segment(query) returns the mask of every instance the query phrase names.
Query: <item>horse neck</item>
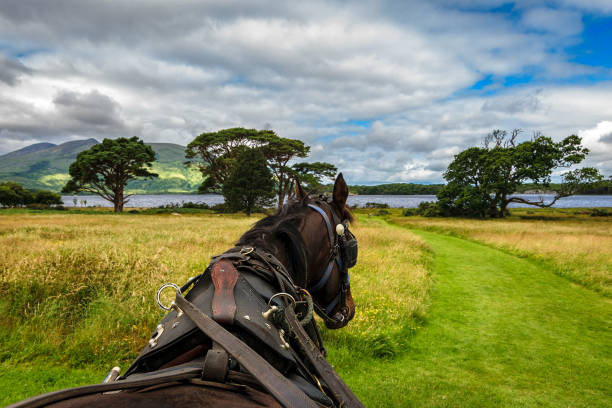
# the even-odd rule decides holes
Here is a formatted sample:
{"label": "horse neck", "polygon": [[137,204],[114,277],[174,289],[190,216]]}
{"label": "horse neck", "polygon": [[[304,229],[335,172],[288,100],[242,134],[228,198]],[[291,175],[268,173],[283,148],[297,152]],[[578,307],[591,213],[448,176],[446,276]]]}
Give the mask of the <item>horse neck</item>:
{"label": "horse neck", "polygon": [[255,237],[251,236],[249,240],[242,240],[238,242],[238,245],[245,246],[250,246],[261,249],[274,256],[285,268],[294,282],[299,285],[302,278],[298,275],[298,271],[296,271],[296,262],[301,262],[292,256],[291,244],[282,239],[272,235],[272,234],[263,233]]}

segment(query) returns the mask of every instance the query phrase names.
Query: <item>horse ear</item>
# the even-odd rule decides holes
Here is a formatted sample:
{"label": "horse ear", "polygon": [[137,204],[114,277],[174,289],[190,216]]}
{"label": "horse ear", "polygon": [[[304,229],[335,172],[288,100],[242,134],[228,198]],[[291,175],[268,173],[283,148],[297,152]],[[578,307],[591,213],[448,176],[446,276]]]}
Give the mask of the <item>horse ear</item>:
{"label": "horse ear", "polygon": [[301,201],[308,197],[307,193],[305,191],[300,184],[299,180],[296,177],[295,182],[295,195],[298,201]]}
{"label": "horse ear", "polygon": [[333,201],[340,210],[344,209],[347,200],[348,194],[348,187],[343,177],[342,173],[339,173],[335,181],[333,192]]}

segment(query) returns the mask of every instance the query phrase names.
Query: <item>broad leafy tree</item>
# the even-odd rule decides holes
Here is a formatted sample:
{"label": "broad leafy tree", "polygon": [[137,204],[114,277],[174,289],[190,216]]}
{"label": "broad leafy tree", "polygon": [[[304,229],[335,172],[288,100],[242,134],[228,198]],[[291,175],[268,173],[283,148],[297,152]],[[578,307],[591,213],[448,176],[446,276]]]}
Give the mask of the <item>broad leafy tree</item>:
{"label": "broad leafy tree", "polygon": [[43,204],[48,206],[59,205],[63,204],[63,202],[60,195],[51,191],[41,190],[34,193],[34,202],[36,203]]}
{"label": "broad leafy tree", "polygon": [[26,189],[18,183],[14,182],[4,182],[0,184],[0,205],[7,207],[13,207],[26,205],[34,202],[34,197],[33,193]]}
{"label": "broad leafy tree", "polygon": [[235,211],[244,211],[249,216],[254,208],[267,206],[272,203],[274,196],[274,182],[270,171],[267,166],[265,158],[263,154],[259,149],[251,148],[243,149],[237,159],[237,163],[232,173],[224,184],[222,189],[225,202],[228,208]]}
{"label": "broad leafy tree", "polygon": [[279,137],[274,131],[239,128],[231,128],[199,135],[187,146],[186,151],[187,164],[197,166],[205,179],[199,190],[204,192],[221,190],[237,165],[237,159],[242,152],[249,148],[256,148],[262,151],[269,167],[273,174],[276,182],[276,188],[277,202],[280,208],[291,187],[292,181],[296,173],[288,163],[295,158],[303,158],[308,155],[310,148],[301,141]]}
{"label": "broad leafy tree", "polygon": [[294,158],[303,158],[307,156],[310,150],[309,146],[305,145],[302,141],[293,139],[282,138],[272,134],[262,139],[262,150],[269,166],[276,180],[277,186],[276,185],[277,205],[279,209],[282,205],[291,188],[292,182],[296,174],[294,169],[287,164]]}
{"label": "broad leafy tree", "polygon": [[113,203],[115,212],[121,212],[130,195],[125,195],[124,191],[128,181],[140,177],[150,178],[159,176],[149,171],[149,168],[155,160],[155,154],[154,150],[136,137],[129,138],[105,139],[99,144],[95,145],[89,149],[78,154],[76,161],[71,164],[69,168],[70,179],[62,191],[66,193],[87,192],[95,194]]}
{"label": "broad leafy tree", "polygon": [[570,171],[562,175],[563,183],[553,199],[547,203],[541,199],[533,200],[512,196],[521,184],[528,183],[544,188],[550,184],[553,171],[560,168],[568,168],[582,162],[589,151],[581,145],[581,138],[575,135],[568,136],[559,142],[555,142],[550,138],[537,133],[530,141],[516,143],[520,130],[515,130],[510,133],[495,129],[485,140],[484,147],[472,147],[458,154],[445,172],[444,177],[449,183],[438,193],[439,205],[443,212],[448,214],[487,217],[504,217],[507,213],[507,208],[510,203],[520,203],[542,207],[550,207],[560,198],[572,195],[599,182],[602,178],[597,169],[587,168]]}
{"label": "broad leafy tree", "polygon": [[24,188],[21,184],[14,182],[7,182],[0,184],[3,194],[1,199],[3,201],[3,205],[10,206],[20,206],[29,204],[34,202],[34,196],[32,192]]}
{"label": "broad leafy tree", "polygon": [[26,189],[18,183],[14,182],[4,182],[0,184],[0,206],[7,207],[14,207],[32,204],[42,204],[46,206],[61,205],[63,203],[60,195],[51,191],[45,190],[41,190],[34,192]]}
{"label": "broad leafy tree", "polygon": [[202,133],[186,146],[186,152],[187,164],[197,167],[201,172],[204,178],[204,183],[199,187],[200,192],[217,191],[221,189],[232,173],[236,165],[237,158],[245,148],[260,146],[266,138],[275,137],[274,131],[239,128],[231,128],[214,132]]}
{"label": "broad leafy tree", "polygon": [[294,173],[303,188],[310,193],[321,193],[325,190],[322,184],[323,179],[333,179],[337,173],[337,168],[332,164],[324,162],[315,162],[311,163],[303,162],[301,163],[297,163],[291,166]]}

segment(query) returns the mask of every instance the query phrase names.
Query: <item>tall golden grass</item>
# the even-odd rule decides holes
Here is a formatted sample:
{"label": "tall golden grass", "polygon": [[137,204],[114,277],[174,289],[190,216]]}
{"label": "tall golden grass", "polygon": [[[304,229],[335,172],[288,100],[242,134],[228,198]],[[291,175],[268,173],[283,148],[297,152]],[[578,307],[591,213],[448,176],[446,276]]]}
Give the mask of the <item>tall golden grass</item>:
{"label": "tall golden grass", "polygon": [[600,292],[608,296],[612,296],[612,217],[593,217],[576,210],[572,211],[515,209],[512,217],[504,219],[479,220],[473,219],[404,217],[393,217],[394,222],[416,228],[442,230],[489,244],[521,255],[552,262],[559,273],[575,281]]}
{"label": "tall golden grass", "polygon": [[[154,303],[155,290],[164,282],[182,283],[205,269],[211,257],[228,249],[258,219],[235,215],[193,214],[172,215],[114,214],[36,214],[14,213],[0,216],[0,360],[16,364],[40,360],[74,366],[123,364],[132,359],[144,345],[162,314]],[[425,313],[429,283],[426,246],[407,230],[391,228],[378,221],[365,219],[352,227],[359,240],[360,250],[358,265],[352,271],[352,290],[358,309],[356,318],[346,329],[326,335],[332,347],[341,348],[358,335],[365,335],[364,352],[371,352],[370,344],[384,343],[375,354],[394,353],[395,339],[412,319]]]}
{"label": "tall golden grass", "polygon": [[[2,309],[2,327],[13,329],[0,335],[13,349],[9,357],[26,360],[34,357],[55,358],[78,364],[94,362],[109,358],[125,359],[142,347],[160,313],[153,304],[154,289],[164,282],[182,282],[205,269],[211,256],[227,249],[254,220],[242,217],[154,216],[73,215],[16,215],[0,217],[0,305]],[[24,340],[24,348],[19,348],[19,338]],[[2,347],[5,354],[9,351]]]}

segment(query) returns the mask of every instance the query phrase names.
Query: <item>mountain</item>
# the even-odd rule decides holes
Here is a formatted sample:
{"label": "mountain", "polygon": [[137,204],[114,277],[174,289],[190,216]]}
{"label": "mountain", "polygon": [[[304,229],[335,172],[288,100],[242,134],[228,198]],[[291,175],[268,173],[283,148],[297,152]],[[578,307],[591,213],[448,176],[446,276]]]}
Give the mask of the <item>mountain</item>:
{"label": "mountain", "polygon": [[37,143],[9,153],[5,155],[0,157],[6,158],[23,156],[37,151],[57,146],[55,144],[49,143]]}
{"label": "mountain", "polygon": [[[45,189],[59,192],[69,179],[68,169],[79,153],[99,143],[94,139],[72,141],[57,145],[50,143],[37,143],[7,154],[0,156],[0,181],[15,181],[30,189]],[[159,174],[158,178],[150,180],[135,180],[129,183],[127,189],[129,193],[176,193],[195,192],[203,180],[198,170],[185,168],[183,164],[185,160],[184,146],[168,143],[148,143],[156,153],[157,160],[152,167],[152,171]]]}

